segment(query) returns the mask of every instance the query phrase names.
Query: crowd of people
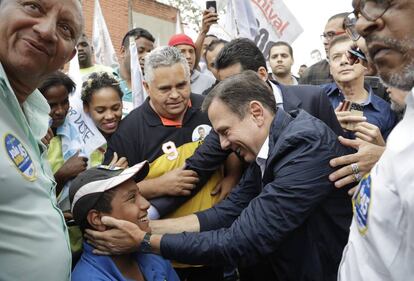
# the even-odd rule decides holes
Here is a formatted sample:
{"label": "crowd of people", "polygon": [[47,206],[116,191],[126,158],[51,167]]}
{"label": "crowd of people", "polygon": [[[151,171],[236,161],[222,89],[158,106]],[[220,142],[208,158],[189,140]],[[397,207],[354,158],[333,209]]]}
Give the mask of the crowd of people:
{"label": "crowd of people", "polygon": [[[414,34],[411,28],[414,0],[352,0],[354,11],[331,15],[321,34],[327,58],[310,66],[302,65],[297,76],[292,73],[294,50],[288,42],[276,41],[265,55],[249,38],[237,38],[228,42],[209,33],[210,26],[218,22],[218,13],[204,10],[199,36],[195,42],[185,34],[172,34],[166,46],[155,47],[156,41],[150,30],[135,28],[126,33],[120,44],[119,68],[95,64],[93,45],[84,30],[81,4],[76,0],[53,0],[31,1],[0,0],[0,127],[3,143],[0,147],[0,280],[179,280],[183,281],[320,280],[413,280],[414,273],[411,259],[414,255],[414,225],[410,218],[414,211],[414,168],[409,164],[414,154],[414,130],[410,129],[414,116]],[[82,149],[68,149],[67,131],[75,107],[76,91],[81,109],[103,141],[88,154]],[[141,105],[134,102],[134,73],[131,61],[131,41],[135,42],[145,99]],[[63,67],[77,55],[79,81],[64,71]]]}

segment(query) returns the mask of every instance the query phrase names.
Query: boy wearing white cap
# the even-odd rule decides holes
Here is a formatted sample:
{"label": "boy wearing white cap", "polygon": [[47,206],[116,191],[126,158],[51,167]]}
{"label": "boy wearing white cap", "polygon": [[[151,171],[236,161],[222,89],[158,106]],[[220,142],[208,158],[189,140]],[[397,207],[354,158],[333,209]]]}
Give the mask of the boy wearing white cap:
{"label": "boy wearing white cap", "polygon": [[[73,180],[70,190],[70,196],[72,212],[75,221],[83,231],[88,228],[103,231],[107,229],[100,219],[104,216],[110,216],[136,223],[143,231],[150,231],[147,211],[149,204],[140,194],[136,182],[142,180],[147,174],[149,170],[149,162],[145,161],[126,169],[114,168],[106,166],[100,166],[84,171]],[[179,281],[178,277],[168,261],[157,255],[138,252],[114,256],[99,256],[94,254],[92,246],[84,241],[83,246],[83,253],[72,274],[72,280],[78,281],[89,280],[148,280],[168,280]]]}

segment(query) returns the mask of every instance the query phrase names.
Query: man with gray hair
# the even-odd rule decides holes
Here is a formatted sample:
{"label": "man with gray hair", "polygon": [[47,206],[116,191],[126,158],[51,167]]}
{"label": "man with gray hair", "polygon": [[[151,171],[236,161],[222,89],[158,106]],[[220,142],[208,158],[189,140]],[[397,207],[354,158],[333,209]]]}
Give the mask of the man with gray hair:
{"label": "man with gray hair", "polygon": [[[209,180],[200,178],[196,172],[184,169],[185,160],[192,155],[197,147],[202,143],[199,139],[199,128],[203,128],[207,133],[212,129],[207,114],[200,111],[204,96],[190,93],[190,68],[185,58],[177,48],[171,47],[160,47],[153,50],[145,59],[145,77],[144,85],[149,97],[141,106],[134,110],[124,119],[116,133],[112,137],[108,144],[107,156],[108,162],[113,152],[117,152],[120,157],[127,157],[130,166],[148,160],[151,164],[151,169],[147,177],[138,184],[141,194],[151,201],[150,218],[156,217],[159,209],[161,214],[166,213],[161,205],[165,196],[181,200],[182,205],[168,212],[168,217],[177,217],[189,214],[212,207],[218,200],[218,196],[212,196],[211,193],[223,176],[217,171]],[[222,270],[213,269],[205,267],[192,267],[181,265],[177,272],[183,280],[201,272],[204,280],[221,280],[223,275]],[[204,185],[198,193],[190,198],[191,191],[199,182]]]}

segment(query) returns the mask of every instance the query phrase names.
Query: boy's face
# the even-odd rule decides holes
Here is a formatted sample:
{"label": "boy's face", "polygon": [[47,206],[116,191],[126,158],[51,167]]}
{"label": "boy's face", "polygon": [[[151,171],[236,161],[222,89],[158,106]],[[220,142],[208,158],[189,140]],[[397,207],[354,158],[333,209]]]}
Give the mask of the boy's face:
{"label": "boy's face", "polygon": [[69,109],[69,94],[66,88],[62,85],[56,85],[58,86],[53,86],[46,90],[44,94],[45,98],[46,98],[51,110],[49,114],[52,119],[52,123],[51,127],[56,128],[60,127],[64,122]]}
{"label": "boy's face", "polygon": [[130,222],[134,223],[139,226],[140,229],[146,232],[150,231],[149,225],[149,221],[147,215],[147,210],[150,205],[148,201],[143,197],[142,197],[136,184],[131,178],[114,189],[115,194],[111,202],[112,210],[108,215],[117,219],[126,220]]}

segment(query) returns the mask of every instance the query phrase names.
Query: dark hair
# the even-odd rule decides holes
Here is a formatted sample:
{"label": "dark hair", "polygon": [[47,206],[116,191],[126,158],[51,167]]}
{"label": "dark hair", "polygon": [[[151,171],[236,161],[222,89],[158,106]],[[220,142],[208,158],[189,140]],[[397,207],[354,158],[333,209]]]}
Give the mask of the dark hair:
{"label": "dark hair", "polygon": [[75,90],[76,86],[73,80],[68,76],[62,72],[60,71],[55,71],[47,76],[38,89],[44,96],[48,90],[52,87],[61,85],[64,86],[69,94],[73,92]]}
{"label": "dark hair", "polygon": [[280,46],[285,46],[287,47],[292,58],[293,60],[293,50],[290,44],[284,41],[278,41],[274,43],[273,43],[269,49],[269,53],[268,55],[270,59],[270,54],[273,47]]}
{"label": "dark hair", "polygon": [[271,113],[275,114],[277,109],[275,98],[271,89],[267,83],[260,79],[256,72],[248,70],[230,77],[222,81],[216,86],[213,89],[206,97],[202,105],[202,111],[207,112],[213,100],[217,98],[224,102],[229,109],[242,119],[245,117],[248,105],[251,101],[260,101],[264,107],[268,109]]}
{"label": "dark hair", "polygon": [[307,65],[306,64],[302,64],[302,65],[299,66],[302,67],[306,67],[307,69]]}
{"label": "dark hair", "polygon": [[336,19],[345,19],[348,15],[350,13],[346,12],[342,12],[344,13],[339,13],[332,16],[328,19],[328,23],[329,22]]}
{"label": "dark hair", "polygon": [[118,94],[122,101],[123,93],[119,85],[119,81],[114,77],[106,72],[93,72],[85,82],[83,82],[81,99],[82,99],[84,105],[88,105],[90,103],[92,96],[94,92],[103,88],[111,88],[115,90]]}
{"label": "dark hair", "polygon": [[143,37],[154,43],[155,41],[155,39],[150,32],[149,33],[146,29],[140,28],[134,28],[126,33],[122,40],[122,45],[125,49],[129,49],[129,37],[134,36],[136,41],[138,39],[141,37]]}
{"label": "dark hair", "polygon": [[338,44],[341,43],[350,41],[352,42],[348,35],[344,34],[344,35],[335,36],[330,43],[328,47],[328,56],[330,55],[330,51],[333,46]]}
{"label": "dark hair", "polygon": [[[93,209],[100,212],[111,213],[112,209],[111,203],[114,197],[115,193],[115,188],[114,188],[107,190],[98,196],[100,197],[99,198],[95,205],[89,210],[85,213],[86,215],[84,218],[82,218],[80,222],[77,222],[82,232],[83,233],[85,229],[90,228],[92,228],[91,227],[87,219],[87,215],[89,212],[89,211]],[[92,194],[87,195],[81,200],[88,200],[88,196],[96,196],[98,195],[92,193]]]}
{"label": "dark hair", "polygon": [[217,69],[223,69],[233,65],[239,63],[241,64],[242,70],[251,70],[256,72],[261,67],[266,68],[266,62],[264,57],[262,53],[259,49],[254,42],[246,38],[239,38],[231,41],[225,45],[216,58],[215,65]]}

